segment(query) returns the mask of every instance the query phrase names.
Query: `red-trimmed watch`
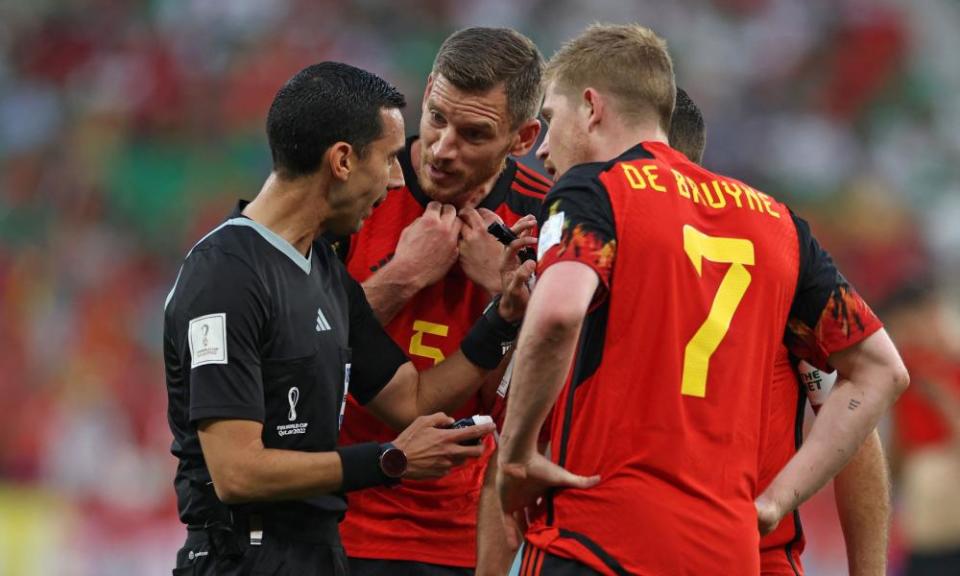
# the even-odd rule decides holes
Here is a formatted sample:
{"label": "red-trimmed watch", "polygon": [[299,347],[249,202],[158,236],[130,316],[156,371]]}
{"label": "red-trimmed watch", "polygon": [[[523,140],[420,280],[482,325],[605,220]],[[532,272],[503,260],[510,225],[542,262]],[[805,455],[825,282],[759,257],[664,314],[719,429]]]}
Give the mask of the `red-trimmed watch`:
{"label": "red-trimmed watch", "polygon": [[381,450],[379,458],[379,465],[381,470],[386,477],[395,482],[399,481],[407,469],[407,458],[404,452],[391,443],[381,444]]}

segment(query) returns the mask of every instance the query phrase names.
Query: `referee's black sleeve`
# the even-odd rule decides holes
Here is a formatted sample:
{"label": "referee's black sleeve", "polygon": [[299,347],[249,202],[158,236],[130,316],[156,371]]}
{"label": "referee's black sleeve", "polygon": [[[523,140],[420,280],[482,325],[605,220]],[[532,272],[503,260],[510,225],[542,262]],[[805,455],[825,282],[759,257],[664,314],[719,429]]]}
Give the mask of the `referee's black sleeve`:
{"label": "referee's black sleeve", "polygon": [[352,352],[352,360],[350,392],[359,403],[365,404],[374,398],[408,359],[383,328],[371,309],[361,285],[346,273],[343,275],[349,300],[350,316],[350,332],[349,341]]}
{"label": "referee's black sleeve", "polygon": [[176,324],[184,359],[184,370],[189,369],[189,420],[195,423],[203,419],[218,418],[264,420],[264,397],[261,373],[261,337],[269,311],[266,290],[253,269],[240,258],[212,247],[194,251],[186,260],[176,290]]}

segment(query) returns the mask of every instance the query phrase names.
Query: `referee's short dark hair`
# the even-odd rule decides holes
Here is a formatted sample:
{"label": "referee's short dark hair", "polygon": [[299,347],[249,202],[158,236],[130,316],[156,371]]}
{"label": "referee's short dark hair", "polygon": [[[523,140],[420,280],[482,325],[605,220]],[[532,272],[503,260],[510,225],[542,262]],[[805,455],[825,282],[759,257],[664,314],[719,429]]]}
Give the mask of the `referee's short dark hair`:
{"label": "referee's short dark hair", "polygon": [[706,130],[704,120],[700,109],[683,89],[678,87],[676,91],[676,102],[671,121],[671,126],[668,138],[670,146],[686,155],[688,159],[701,165],[706,141]]}
{"label": "referee's short dark hair", "polygon": [[267,117],[267,134],[273,160],[273,169],[281,178],[292,179],[313,173],[319,168],[324,152],[333,144],[340,141],[347,142],[362,156],[367,145],[381,136],[383,127],[380,118],[381,108],[403,108],[406,104],[404,96],[394,87],[376,75],[364,70],[339,62],[322,62],[303,69],[285,83],[275,96]]}

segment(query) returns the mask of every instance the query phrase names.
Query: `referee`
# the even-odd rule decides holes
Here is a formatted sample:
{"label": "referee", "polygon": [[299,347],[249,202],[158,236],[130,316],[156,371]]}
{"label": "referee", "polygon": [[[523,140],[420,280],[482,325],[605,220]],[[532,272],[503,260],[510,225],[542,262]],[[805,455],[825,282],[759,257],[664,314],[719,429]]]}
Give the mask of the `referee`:
{"label": "referee", "polygon": [[[526,279],[521,272],[505,279],[503,300],[487,309],[464,340],[459,351],[433,369],[419,374],[375,319],[361,289],[325,243],[313,241],[324,231],[340,235],[354,233],[388,189],[404,183],[396,155],[404,147],[403,95],[377,76],[344,64],[326,62],[303,69],[280,89],[268,113],[267,128],[274,169],[254,201],[240,204],[230,218],[207,235],[188,253],[165,305],[164,350],[173,454],[180,460],[175,481],[180,519],[188,526],[186,542],[178,554],[174,575],[295,574],[347,574],[346,561],[336,526],[346,511],[345,493],[367,487],[397,484],[401,478],[437,478],[465,459],[481,456],[482,446],[460,446],[493,430],[491,424],[455,430],[437,428],[453,421],[438,411],[454,409],[476,391],[487,371],[497,366],[503,354],[502,343],[515,339],[517,313],[513,307]],[[347,391],[400,433],[392,443],[335,447]]]}

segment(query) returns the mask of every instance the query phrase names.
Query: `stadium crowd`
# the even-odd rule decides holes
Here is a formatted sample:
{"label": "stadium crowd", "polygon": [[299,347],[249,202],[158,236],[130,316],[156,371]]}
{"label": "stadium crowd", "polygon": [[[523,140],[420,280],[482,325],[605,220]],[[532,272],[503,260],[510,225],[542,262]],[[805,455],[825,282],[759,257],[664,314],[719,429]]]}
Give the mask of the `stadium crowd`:
{"label": "stadium crowd", "polygon": [[[503,1],[470,3],[436,0],[408,6],[377,0],[349,4],[298,0],[253,2],[75,0],[71,2],[2,3],[0,13],[0,394],[7,412],[0,420],[0,530],[14,534],[0,545],[0,574],[164,574],[183,535],[175,513],[160,341],[163,301],[185,251],[228,212],[236,197],[252,197],[271,164],[263,138],[264,113],[280,84],[304,65],[326,59],[340,60],[375,71],[399,87],[412,104],[405,112],[409,132],[415,129],[422,86],[437,46],[450,31],[471,24],[511,26],[529,35],[547,55],[591,20],[643,21],[669,41],[680,83],[699,102],[709,125],[706,167],[757,183],[801,212],[866,299],[875,304],[914,372],[919,365],[930,385],[913,390],[883,434],[897,470],[903,470],[903,530],[894,550],[919,537],[910,507],[925,505],[911,457],[928,447],[959,442],[960,424],[951,409],[960,389],[952,292],[960,276],[960,113],[960,70],[943,56],[959,51],[960,7],[952,2],[751,0],[652,2]],[[816,499],[805,516],[807,574],[832,574],[845,563],[830,508]],[[44,557],[42,533],[63,543],[59,557]]]}

